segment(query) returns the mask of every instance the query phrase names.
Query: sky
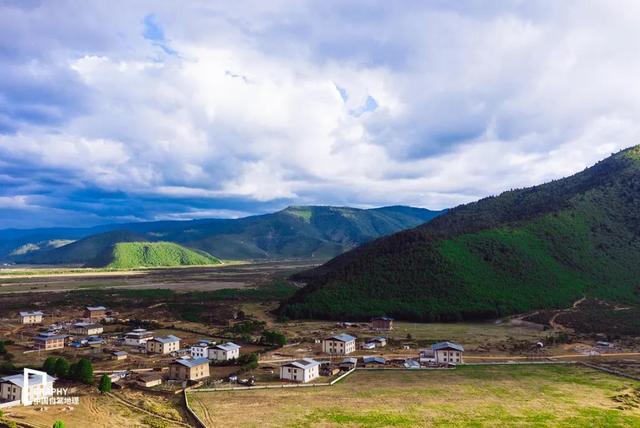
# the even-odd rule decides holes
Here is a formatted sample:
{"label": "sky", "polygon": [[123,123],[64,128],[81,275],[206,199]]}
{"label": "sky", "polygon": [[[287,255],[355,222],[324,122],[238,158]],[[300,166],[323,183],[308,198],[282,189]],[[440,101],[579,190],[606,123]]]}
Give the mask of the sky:
{"label": "sky", "polygon": [[505,191],[571,175],[623,148],[640,143],[640,3],[634,0],[438,1],[128,1],[63,1],[0,0],[0,227],[84,226],[116,222],[241,216],[274,211],[290,205],[316,204],[367,207],[401,204],[441,210]]}

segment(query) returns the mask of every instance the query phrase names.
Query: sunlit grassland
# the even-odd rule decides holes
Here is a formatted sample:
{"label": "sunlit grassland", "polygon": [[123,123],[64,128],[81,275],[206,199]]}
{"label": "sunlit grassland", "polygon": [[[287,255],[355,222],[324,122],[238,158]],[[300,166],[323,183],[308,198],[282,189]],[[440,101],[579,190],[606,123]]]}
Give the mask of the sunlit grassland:
{"label": "sunlit grassland", "polygon": [[469,366],[447,371],[359,371],[334,387],[206,393],[191,393],[190,399],[195,410],[212,426],[225,420],[233,420],[235,426],[283,426],[298,427],[331,426],[402,427],[429,426],[482,427],[509,426],[546,427],[606,426],[633,427],[640,426],[640,411],[636,409],[619,410],[613,397],[622,391],[640,387],[639,383],[578,366],[524,365],[520,366]]}

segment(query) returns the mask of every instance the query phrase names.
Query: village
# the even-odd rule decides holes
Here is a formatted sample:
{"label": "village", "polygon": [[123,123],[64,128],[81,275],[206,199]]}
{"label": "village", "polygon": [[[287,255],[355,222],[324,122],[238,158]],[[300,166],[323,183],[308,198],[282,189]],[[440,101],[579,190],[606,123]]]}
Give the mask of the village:
{"label": "village", "polygon": [[[398,321],[386,316],[373,316],[367,321],[277,321],[272,314],[273,303],[244,303],[227,306],[208,322],[180,321],[164,310],[163,302],[135,308],[113,303],[112,307],[100,300],[88,305],[69,304],[50,310],[44,300],[37,310],[28,304],[12,313],[4,312],[0,329],[0,352],[4,361],[0,367],[0,409],[6,419],[29,427],[46,425],[35,421],[67,420],[72,427],[99,403],[111,413],[120,412],[124,420],[142,416],[139,426],[153,426],[163,420],[166,426],[218,426],[210,411],[219,405],[208,396],[235,391],[272,391],[275,398],[283,395],[278,390],[318,391],[324,387],[362,387],[361,383],[366,377],[371,387],[389,376],[383,373],[424,373],[432,377],[442,373],[464,373],[464,367],[501,364],[562,364],[580,357],[593,358],[620,355],[632,358],[635,345],[601,340],[564,344],[561,339],[565,333],[516,319],[501,322],[477,324],[420,324]],[[15,307],[28,299],[20,296],[11,299]]]}
{"label": "village", "polygon": [[[322,378],[331,378],[359,367],[377,367],[419,369],[424,368],[451,368],[464,363],[462,346],[452,342],[435,343],[432,347],[416,350],[412,358],[388,358],[378,355],[364,355],[367,351],[380,350],[387,346],[387,340],[382,334],[393,330],[393,319],[386,317],[371,318],[370,330],[380,335],[361,340],[345,332],[317,339],[317,348],[314,355],[294,359],[272,358],[269,364],[262,364],[260,372],[241,378],[248,369],[256,369],[260,363],[259,348],[206,338],[182,338],[172,334],[163,334],[140,327],[116,333],[113,328],[123,321],[115,318],[115,314],[103,305],[84,307],[82,318],[46,324],[46,315],[41,311],[21,311],[16,319],[20,340],[12,345],[23,347],[25,355],[35,355],[43,359],[56,355],[60,359],[84,358],[91,361],[94,374],[107,374],[111,388],[134,387],[144,389],[162,388],[176,391],[181,389],[223,384],[245,386],[283,382],[300,383],[312,382]],[[47,403],[56,387],[56,374],[64,374],[54,369],[52,373],[37,370],[37,363],[21,373],[0,378],[0,408],[6,408],[17,405],[28,405],[39,402]],[[401,350],[410,351],[409,346],[405,345]]]}

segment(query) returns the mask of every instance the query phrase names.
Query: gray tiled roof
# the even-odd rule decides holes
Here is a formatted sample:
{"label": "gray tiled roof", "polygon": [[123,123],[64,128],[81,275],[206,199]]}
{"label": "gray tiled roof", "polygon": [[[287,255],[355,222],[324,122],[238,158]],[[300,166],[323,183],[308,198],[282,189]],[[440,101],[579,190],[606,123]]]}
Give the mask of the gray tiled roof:
{"label": "gray tiled roof", "polygon": [[284,364],[283,367],[292,366],[297,368],[304,369],[312,368],[312,367],[320,365],[320,363],[310,358],[304,358],[300,360],[298,360]]}
{"label": "gray tiled roof", "polygon": [[240,346],[236,344],[231,342],[227,342],[227,343],[216,345],[215,344],[214,348],[221,349],[225,351],[229,351],[236,350],[241,348]]}
{"label": "gray tiled roof", "polygon": [[177,337],[172,335],[169,335],[165,337],[156,337],[153,339],[151,340],[156,341],[164,344],[168,343],[179,342],[180,340],[181,339]]}
{"label": "gray tiled roof", "polygon": [[435,350],[453,349],[458,351],[463,352],[464,350],[462,346],[456,343],[446,341],[444,342],[440,342],[432,345],[432,349]]}
{"label": "gray tiled roof", "polygon": [[343,333],[344,334],[340,334],[332,336],[324,340],[336,340],[344,342],[348,342],[356,340],[356,338],[350,335]]}
{"label": "gray tiled roof", "polygon": [[206,358],[198,358],[196,359],[181,359],[175,360],[172,364],[176,363],[191,368],[201,365],[205,364],[209,365],[209,360]]}

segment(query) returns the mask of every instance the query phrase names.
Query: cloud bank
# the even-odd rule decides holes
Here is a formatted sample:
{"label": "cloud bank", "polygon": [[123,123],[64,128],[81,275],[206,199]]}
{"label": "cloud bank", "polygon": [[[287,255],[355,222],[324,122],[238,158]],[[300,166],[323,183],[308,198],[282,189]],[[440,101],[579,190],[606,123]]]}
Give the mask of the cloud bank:
{"label": "cloud bank", "polygon": [[0,227],[95,224],[104,222],[247,215],[277,209],[289,204],[338,204],[368,207],[395,203],[441,209],[507,190],[569,175],[624,147],[640,143],[640,86],[636,83],[640,70],[637,41],[640,37],[640,3],[623,1],[389,2],[140,1],[136,2],[0,1]]}

